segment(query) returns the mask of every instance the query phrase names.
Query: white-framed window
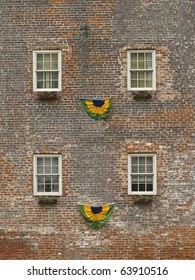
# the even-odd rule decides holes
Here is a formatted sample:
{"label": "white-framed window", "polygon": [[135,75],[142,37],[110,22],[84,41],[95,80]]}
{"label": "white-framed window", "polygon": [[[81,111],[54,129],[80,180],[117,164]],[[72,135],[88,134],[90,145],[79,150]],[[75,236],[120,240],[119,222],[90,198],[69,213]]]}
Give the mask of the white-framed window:
{"label": "white-framed window", "polygon": [[53,195],[58,196],[62,195],[62,165],[61,161],[62,161],[61,155],[56,154],[54,155],[49,154],[45,155],[37,154],[39,155],[34,155],[34,195],[40,196],[44,196],[44,195],[48,196]]}
{"label": "white-framed window", "polygon": [[156,64],[155,51],[153,50],[128,50],[127,55],[127,69],[128,67],[127,80],[128,90],[137,91],[156,90]]}
{"label": "white-framed window", "polygon": [[156,180],[157,182],[156,169],[156,155],[154,154],[129,154],[128,157],[128,194],[141,195],[155,195],[157,192],[157,185]]}
{"label": "white-framed window", "polygon": [[33,54],[33,91],[61,91],[61,51],[57,50],[45,50],[43,51],[34,51]]}

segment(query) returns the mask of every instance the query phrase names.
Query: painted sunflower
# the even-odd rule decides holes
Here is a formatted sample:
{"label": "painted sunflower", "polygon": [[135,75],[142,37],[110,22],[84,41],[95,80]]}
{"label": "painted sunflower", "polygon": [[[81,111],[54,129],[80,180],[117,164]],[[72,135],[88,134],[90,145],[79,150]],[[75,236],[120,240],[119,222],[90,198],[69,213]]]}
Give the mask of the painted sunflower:
{"label": "painted sunflower", "polygon": [[105,118],[109,113],[111,108],[112,100],[111,98],[101,99],[93,98],[89,99],[81,98],[80,101],[83,106],[88,114],[93,118],[97,120],[99,120]]}
{"label": "painted sunflower", "polygon": [[87,205],[83,205],[79,204],[79,208],[86,222],[93,228],[97,229],[103,226],[107,221],[112,213],[114,209],[114,204],[99,206],[95,207]]}

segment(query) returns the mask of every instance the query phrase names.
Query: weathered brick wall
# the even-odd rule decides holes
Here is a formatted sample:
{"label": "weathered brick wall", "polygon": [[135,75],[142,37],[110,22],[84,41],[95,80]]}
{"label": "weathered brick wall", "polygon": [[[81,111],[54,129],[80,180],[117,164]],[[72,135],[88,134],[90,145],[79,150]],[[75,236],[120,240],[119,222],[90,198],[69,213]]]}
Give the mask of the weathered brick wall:
{"label": "weathered brick wall", "polygon": [[[0,103],[0,175],[0,259],[7,259],[195,259],[195,138],[194,57],[194,27],[195,5],[194,1],[167,0],[113,0],[109,1],[93,0],[42,0],[38,1],[0,0],[1,8],[0,57],[1,66]],[[33,196],[33,155],[37,153],[61,153],[63,161],[63,194],[56,205],[48,206],[39,206],[37,197]],[[151,152],[157,154],[157,194],[150,205],[134,205],[132,196],[127,194],[127,155],[134,152]],[[54,100],[40,100],[32,89],[32,51],[40,49],[62,49],[62,90],[59,98]],[[151,94],[151,99],[135,99],[132,92],[127,91],[127,49],[155,49],[157,62],[157,90]],[[97,231],[88,227],[78,210],[77,202],[94,205],[115,202],[116,208],[108,222],[104,227]],[[113,97],[113,103],[110,115],[102,121],[95,121],[88,116],[79,103],[79,97]]]}

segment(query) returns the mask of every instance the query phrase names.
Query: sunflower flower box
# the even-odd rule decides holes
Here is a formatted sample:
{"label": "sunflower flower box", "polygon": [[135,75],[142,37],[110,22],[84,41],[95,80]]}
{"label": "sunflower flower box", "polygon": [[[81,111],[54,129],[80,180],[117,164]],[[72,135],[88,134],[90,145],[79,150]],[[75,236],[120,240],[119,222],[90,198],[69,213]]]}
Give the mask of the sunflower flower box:
{"label": "sunflower flower box", "polygon": [[58,203],[57,202],[57,197],[47,196],[42,196],[38,198],[38,203],[42,205],[50,205]]}
{"label": "sunflower flower box", "polygon": [[138,196],[134,196],[134,204],[148,204],[152,202],[153,198],[152,196],[146,195],[136,195]]}

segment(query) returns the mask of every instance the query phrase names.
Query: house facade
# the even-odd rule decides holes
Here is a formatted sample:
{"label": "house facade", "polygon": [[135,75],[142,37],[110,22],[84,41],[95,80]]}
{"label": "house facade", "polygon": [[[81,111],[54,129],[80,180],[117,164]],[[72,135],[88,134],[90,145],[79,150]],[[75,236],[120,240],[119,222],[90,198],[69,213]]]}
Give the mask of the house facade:
{"label": "house facade", "polygon": [[[9,1],[1,0],[0,59],[1,63],[0,104],[0,186],[0,259],[195,259],[195,103],[194,90],[194,27],[195,1],[167,0],[112,0],[108,1],[96,0],[72,0]],[[88,226],[77,205],[87,205],[94,221],[105,205],[116,205],[105,225],[98,229]]]}

